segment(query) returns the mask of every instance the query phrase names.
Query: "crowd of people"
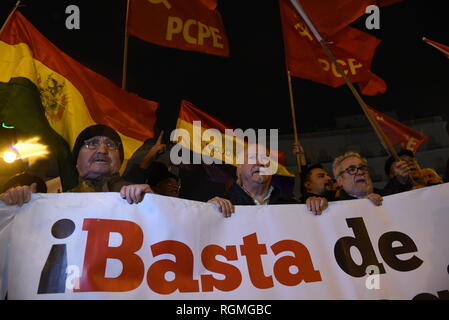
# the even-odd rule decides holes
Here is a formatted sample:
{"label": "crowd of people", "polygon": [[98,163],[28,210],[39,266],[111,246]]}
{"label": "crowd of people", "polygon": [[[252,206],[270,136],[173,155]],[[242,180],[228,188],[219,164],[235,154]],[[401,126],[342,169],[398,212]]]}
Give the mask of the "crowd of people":
{"label": "crowd of people", "polygon": [[[413,152],[408,150],[403,150],[398,153],[399,161],[391,156],[385,163],[385,172],[389,179],[383,189],[374,189],[367,161],[357,152],[347,152],[333,159],[332,173],[327,172],[320,164],[307,165],[305,152],[300,143],[294,143],[293,154],[299,156],[302,173],[297,175],[295,182],[301,188],[301,193],[295,196],[273,185],[272,176],[263,173],[263,168],[269,166],[268,162],[262,159],[268,151],[259,145],[255,148],[245,147],[242,154],[237,155],[240,160],[237,165],[234,177],[228,182],[224,178],[222,191],[215,194],[207,201],[226,217],[230,217],[235,211],[235,205],[305,204],[311,213],[319,215],[327,209],[329,201],[360,199],[368,199],[376,206],[381,206],[384,196],[442,183],[443,179],[431,168],[422,169]],[[171,164],[167,146],[162,143],[163,131],[154,144],[147,140],[137,151],[129,161],[122,177],[119,172],[124,160],[124,153],[122,141],[116,131],[106,125],[95,125],[87,128],[78,135],[73,150],[74,165],[79,175],[78,185],[66,192],[119,192],[120,196],[130,204],[142,202],[146,193],[154,193],[171,197],[180,197],[181,181],[178,167]],[[9,205],[22,205],[30,200],[32,193],[43,193],[47,191],[43,179],[24,173],[11,178],[0,191],[0,200]],[[198,178],[197,183],[202,184]]]}

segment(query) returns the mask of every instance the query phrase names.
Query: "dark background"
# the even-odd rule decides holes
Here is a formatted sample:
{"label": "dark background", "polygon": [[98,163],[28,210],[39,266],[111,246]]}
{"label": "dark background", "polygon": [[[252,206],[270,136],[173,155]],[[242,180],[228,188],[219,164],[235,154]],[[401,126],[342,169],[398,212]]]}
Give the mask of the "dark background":
{"label": "dark background", "polygon": [[[157,46],[131,37],[129,43],[128,90],[148,99],[160,102],[158,113],[159,126],[168,130],[175,126],[180,99],[187,99],[205,111],[216,116],[235,128],[278,128],[281,134],[292,133],[292,125],[278,2],[274,0],[254,1],[242,1],[220,0],[218,9],[222,15],[230,45],[230,57],[227,58]],[[388,88],[386,94],[365,98],[368,104],[383,112],[395,110],[400,120],[408,120],[429,116],[440,115],[448,120],[449,82],[449,61],[445,56],[421,40],[422,36],[449,45],[446,2],[441,0],[425,1],[406,0],[401,3],[381,8],[380,30],[366,30],[365,25],[366,14],[351,25],[382,39],[373,62],[372,71],[387,81]],[[20,10],[47,38],[72,57],[93,70],[105,76],[120,86],[121,78],[126,0],[95,1],[79,0],[23,0]],[[299,133],[335,128],[336,116],[362,114],[361,110],[347,87],[333,88],[306,80],[293,78],[293,84]],[[72,4],[80,6],[81,30],[68,30],[65,26],[66,15],[65,8]],[[16,0],[2,0],[0,4],[0,21],[3,22]]]}

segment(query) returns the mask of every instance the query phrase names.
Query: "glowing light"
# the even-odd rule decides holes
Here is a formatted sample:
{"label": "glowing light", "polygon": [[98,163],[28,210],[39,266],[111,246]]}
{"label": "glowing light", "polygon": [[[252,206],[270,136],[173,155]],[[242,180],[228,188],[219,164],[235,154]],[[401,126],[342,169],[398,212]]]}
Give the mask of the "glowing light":
{"label": "glowing light", "polygon": [[24,141],[20,141],[16,144],[10,147],[11,150],[5,151],[3,157],[6,163],[10,163],[18,159],[26,160],[29,165],[33,164],[36,160],[44,157],[49,154],[48,146],[39,143],[39,137],[35,137]]}
{"label": "glowing light", "polygon": [[9,126],[4,123],[2,123],[2,127],[8,129],[13,129],[16,127],[12,126]]}
{"label": "glowing light", "polygon": [[15,152],[11,151],[6,151],[5,153],[4,151],[3,158],[6,163],[10,163],[14,162],[17,158],[17,156]]}

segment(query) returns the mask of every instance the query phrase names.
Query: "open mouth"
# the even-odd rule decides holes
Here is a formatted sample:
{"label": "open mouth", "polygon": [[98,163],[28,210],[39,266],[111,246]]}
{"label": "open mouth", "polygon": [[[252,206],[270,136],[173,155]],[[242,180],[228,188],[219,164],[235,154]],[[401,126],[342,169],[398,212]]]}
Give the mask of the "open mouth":
{"label": "open mouth", "polygon": [[362,178],[358,178],[360,179],[356,179],[355,182],[356,183],[366,183],[367,182],[366,179]]}
{"label": "open mouth", "polygon": [[109,159],[101,157],[97,157],[99,158],[94,158],[92,162],[92,163],[103,164],[108,164],[110,163]]}

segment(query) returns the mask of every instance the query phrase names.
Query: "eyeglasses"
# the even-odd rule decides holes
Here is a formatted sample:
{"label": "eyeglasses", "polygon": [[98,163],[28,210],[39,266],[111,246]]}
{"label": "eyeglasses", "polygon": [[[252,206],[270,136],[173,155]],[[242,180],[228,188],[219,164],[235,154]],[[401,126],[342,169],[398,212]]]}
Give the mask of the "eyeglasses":
{"label": "eyeglasses", "polygon": [[97,149],[99,148],[101,144],[104,144],[108,150],[118,150],[120,145],[120,143],[107,139],[103,140],[99,139],[92,139],[90,140],[84,141],[84,142],[83,146],[88,149],[93,150]]}
{"label": "eyeglasses", "polygon": [[351,166],[350,166],[344,170],[342,170],[339,174],[339,176],[346,172],[347,173],[351,175],[355,175],[358,171],[359,170],[363,172],[367,172],[369,168],[365,165],[360,166],[358,167],[353,165]]}

